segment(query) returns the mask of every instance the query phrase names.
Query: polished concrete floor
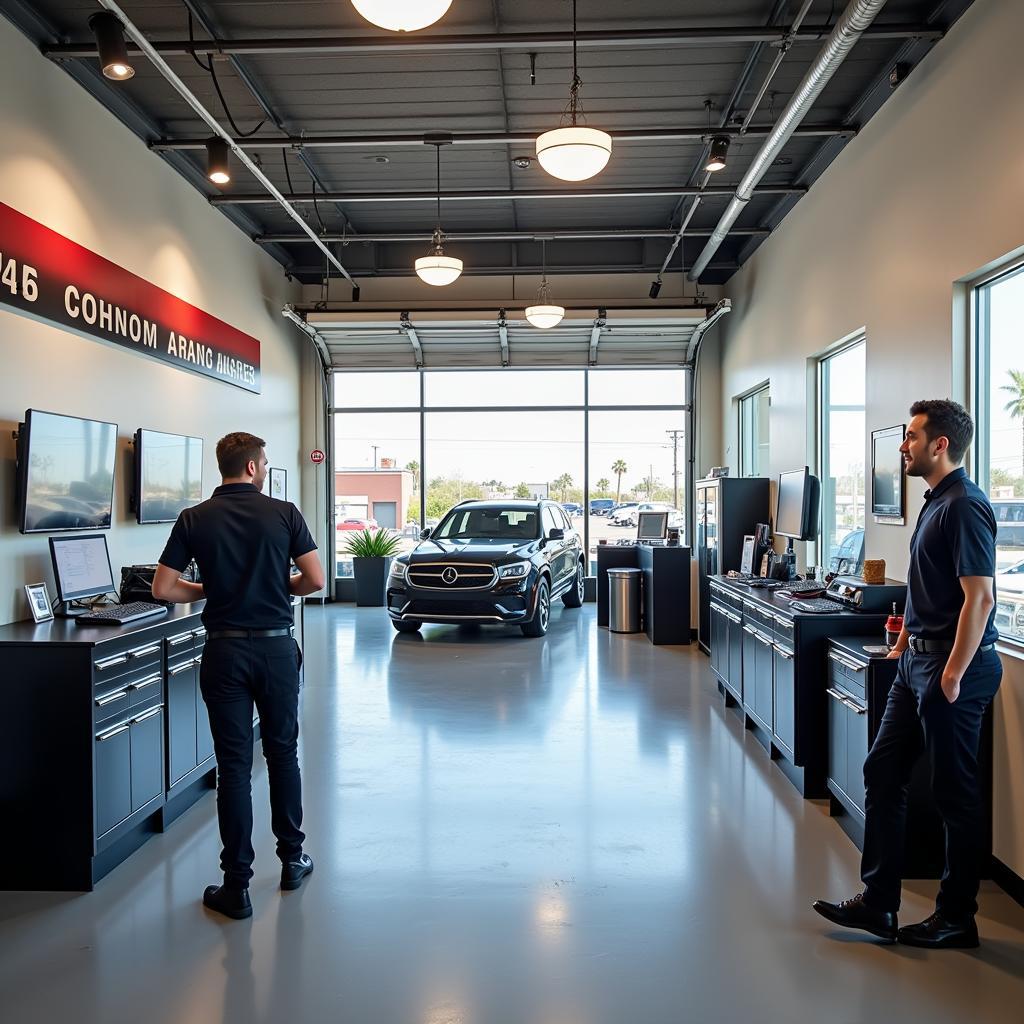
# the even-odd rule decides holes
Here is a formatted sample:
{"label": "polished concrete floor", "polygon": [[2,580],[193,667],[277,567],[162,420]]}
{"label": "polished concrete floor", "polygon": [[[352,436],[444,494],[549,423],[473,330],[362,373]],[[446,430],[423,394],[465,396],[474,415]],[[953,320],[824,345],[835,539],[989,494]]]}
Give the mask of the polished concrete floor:
{"label": "polished concrete floor", "polygon": [[[809,910],[814,897],[840,898],[857,890],[857,853],[821,804],[804,801],[716,696],[705,658],[694,648],[653,648],[642,635],[618,637],[596,627],[594,605],[575,611],[557,609],[546,640],[525,640],[517,630],[426,627],[422,636],[396,636],[381,611],[340,606],[308,609],[302,750],[308,846],[318,868],[302,891],[279,893],[262,767],[255,778],[257,860],[252,921],[231,922],[207,913],[198,902],[203,886],[217,878],[218,841],[211,795],[106,878],[92,894],[0,894],[0,1019],[6,1024],[71,1021],[81,1024],[296,1024],[348,1021],[370,1024],[651,1024],[663,1022],[1020,1022],[1024,982],[1024,910],[990,884],[982,892],[981,951],[936,953],[879,945],[856,934],[836,931]],[[927,916],[934,882],[908,886],[904,920]]]}

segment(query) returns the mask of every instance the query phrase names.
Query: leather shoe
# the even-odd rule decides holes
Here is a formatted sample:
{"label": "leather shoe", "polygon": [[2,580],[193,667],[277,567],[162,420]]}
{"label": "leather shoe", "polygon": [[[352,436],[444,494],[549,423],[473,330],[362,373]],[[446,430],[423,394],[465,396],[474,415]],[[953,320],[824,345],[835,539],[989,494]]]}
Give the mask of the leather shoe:
{"label": "leather shoe", "polygon": [[217,886],[211,885],[204,890],[203,903],[208,908],[227,917],[238,920],[251,917],[253,912],[248,889],[232,889],[225,886]]}
{"label": "leather shoe", "polygon": [[864,894],[861,893],[850,899],[841,901],[837,904],[819,900],[814,902],[813,909],[819,914],[831,922],[843,927],[864,930],[889,942],[896,942],[898,926],[896,913],[879,910],[864,903]]}
{"label": "leather shoe", "polygon": [[902,944],[916,947],[936,949],[950,948],[959,949],[972,949],[980,946],[976,923],[973,917],[964,922],[954,923],[943,917],[939,912],[935,912],[928,918],[920,923],[900,928],[898,934],[898,941]]}
{"label": "leather shoe", "polygon": [[297,860],[283,863],[280,886],[282,890],[294,890],[300,887],[304,878],[313,872],[314,866],[312,859],[306,854],[301,854]]}

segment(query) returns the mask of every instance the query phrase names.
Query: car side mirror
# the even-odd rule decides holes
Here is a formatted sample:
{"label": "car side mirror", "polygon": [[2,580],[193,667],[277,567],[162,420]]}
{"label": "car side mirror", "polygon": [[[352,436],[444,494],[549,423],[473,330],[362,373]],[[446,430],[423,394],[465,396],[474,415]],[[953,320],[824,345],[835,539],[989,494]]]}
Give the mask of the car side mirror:
{"label": "car side mirror", "polygon": [[565,531],[561,528],[552,528],[548,534],[548,540],[563,540],[565,536]]}
{"label": "car side mirror", "polygon": [[419,536],[421,540],[429,539],[432,530],[428,527],[421,530]]}

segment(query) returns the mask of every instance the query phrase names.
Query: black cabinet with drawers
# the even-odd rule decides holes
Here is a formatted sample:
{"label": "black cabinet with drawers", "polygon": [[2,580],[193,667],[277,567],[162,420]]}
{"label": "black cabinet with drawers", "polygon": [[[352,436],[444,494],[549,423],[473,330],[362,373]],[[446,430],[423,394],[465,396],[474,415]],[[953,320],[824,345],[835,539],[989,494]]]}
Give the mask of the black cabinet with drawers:
{"label": "black cabinet with drawers", "polygon": [[747,587],[721,576],[710,579],[709,624],[711,667],[728,706],[736,706],[744,716],[744,722],[805,797],[825,797],[829,746],[826,695],[826,646],[828,638],[874,631],[881,638],[885,616],[848,611],[837,605],[834,613],[818,614],[797,611],[783,598],[773,596],[771,591]]}

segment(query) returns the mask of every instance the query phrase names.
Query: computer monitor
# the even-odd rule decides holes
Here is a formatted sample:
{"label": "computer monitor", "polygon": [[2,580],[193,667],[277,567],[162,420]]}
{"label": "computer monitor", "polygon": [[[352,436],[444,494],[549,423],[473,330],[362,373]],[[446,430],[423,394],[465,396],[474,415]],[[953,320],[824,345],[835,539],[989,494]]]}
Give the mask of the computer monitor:
{"label": "computer monitor", "polygon": [[202,498],[203,439],[159,432],[143,428],[136,431],[134,445],[134,488],[131,503],[140,524],[174,522],[183,509],[196,505]]}
{"label": "computer monitor", "polygon": [[61,602],[68,602],[110,593],[115,590],[106,539],[103,533],[62,537],[51,537],[49,541],[57,592]]}
{"label": "computer monitor", "polygon": [[638,540],[662,540],[666,538],[668,511],[640,511],[638,515]]}
{"label": "computer monitor", "polygon": [[779,477],[777,497],[775,531],[778,535],[788,538],[790,551],[794,540],[808,541],[817,536],[820,507],[820,485],[817,478],[809,474],[808,467],[799,470],[781,473]]}

